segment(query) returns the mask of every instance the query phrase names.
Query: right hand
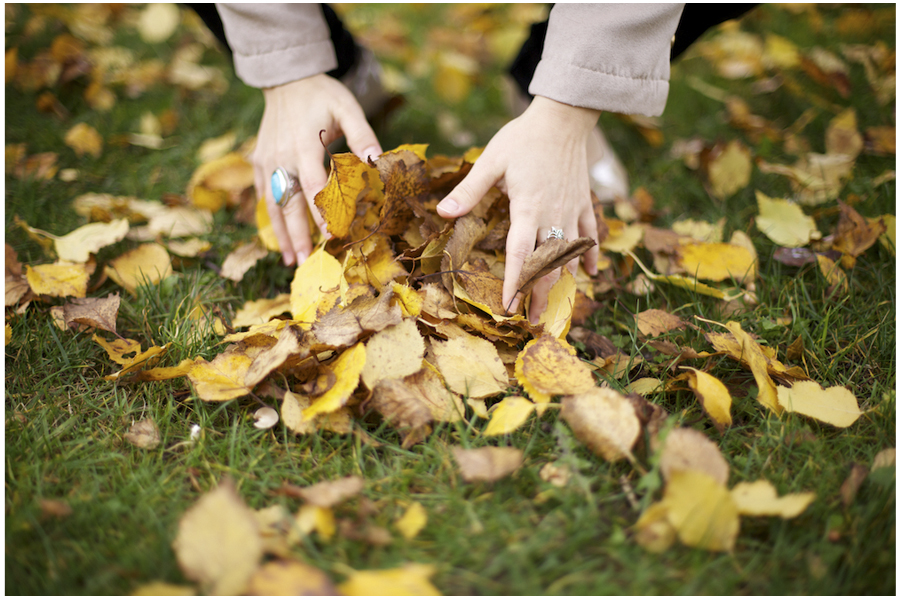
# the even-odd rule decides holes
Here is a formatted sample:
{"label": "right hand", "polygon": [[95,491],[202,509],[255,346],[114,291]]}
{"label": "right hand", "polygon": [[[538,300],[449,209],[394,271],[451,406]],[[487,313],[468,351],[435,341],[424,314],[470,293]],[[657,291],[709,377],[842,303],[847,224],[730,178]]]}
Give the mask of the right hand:
{"label": "right hand", "polygon": [[[356,98],[340,81],[323,73],[264,90],[265,107],[252,160],[257,193],[264,192],[268,211],[285,265],[302,264],[313,250],[306,211],[307,205],[319,229],[327,236],[326,225],[314,202],[315,195],[326,185],[327,177],[324,162],[325,146],[344,135],[351,151],[364,161],[370,156],[374,159],[383,151]],[[271,188],[271,175],[280,166],[298,177],[303,191],[279,207],[275,203]]]}

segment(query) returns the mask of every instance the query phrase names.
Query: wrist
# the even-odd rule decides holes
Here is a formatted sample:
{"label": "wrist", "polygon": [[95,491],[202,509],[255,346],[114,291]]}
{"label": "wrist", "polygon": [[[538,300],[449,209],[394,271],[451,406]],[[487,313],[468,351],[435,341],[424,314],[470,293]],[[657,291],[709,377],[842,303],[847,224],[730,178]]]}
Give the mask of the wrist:
{"label": "wrist", "polygon": [[595,127],[602,111],[588,108],[575,106],[556,101],[542,96],[535,96],[531,103],[526,111],[554,121],[560,126],[587,133]]}

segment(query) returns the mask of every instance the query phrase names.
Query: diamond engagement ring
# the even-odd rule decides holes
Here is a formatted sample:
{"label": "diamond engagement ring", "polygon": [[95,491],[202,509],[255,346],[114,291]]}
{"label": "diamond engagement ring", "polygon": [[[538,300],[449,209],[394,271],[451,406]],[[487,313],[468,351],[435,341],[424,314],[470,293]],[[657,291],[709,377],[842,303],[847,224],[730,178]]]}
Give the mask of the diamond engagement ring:
{"label": "diamond engagement ring", "polygon": [[561,240],[565,238],[564,233],[562,229],[555,227],[551,227],[546,239],[559,239]]}
{"label": "diamond engagement ring", "polygon": [[277,206],[283,207],[292,196],[301,191],[300,184],[296,176],[289,174],[283,167],[279,167],[272,173],[271,180],[271,186],[274,200]]}

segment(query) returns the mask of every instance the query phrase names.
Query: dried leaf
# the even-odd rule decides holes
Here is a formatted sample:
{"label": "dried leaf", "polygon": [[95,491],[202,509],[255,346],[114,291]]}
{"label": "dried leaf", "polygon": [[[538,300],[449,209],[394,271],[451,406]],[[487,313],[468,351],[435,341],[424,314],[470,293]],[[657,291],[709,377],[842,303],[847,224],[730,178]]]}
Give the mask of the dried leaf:
{"label": "dried leaf", "polygon": [[340,594],[350,596],[371,596],[375,595],[390,596],[408,595],[413,596],[428,596],[441,595],[429,580],[435,571],[435,567],[428,565],[411,563],[399,568],[382,570],[354,571],[345,582],[337,586]]}
{"label": "dried leaf", "polygon": [[668,506],[662,502],[657,502],[650,505],[644,512],[634,526],[636,531],[635,540],[639,545],[649,552],[660,553],[668,549],[675,541],[677,532],[668,519]]}
{"label": "dried leaf", "polygon": [[133,445],[143,449],[153,449],[160,445],[160,431],[151,418],[146,418],[133,424],[129,430],[124,436],[124,439]]}
{"label": "dried leaf", "polygon": [[660,460],[660,470],[665,480],[670,481],[676,473],[687,471],[703,472],[719,484],[723,486],[727,484],[729,473],[729,467],[718,447],[703,434],[696,430],[688,428],[676,428],[668,433],[661,451]]}
{"label": "dried leaf", "polygon": [[596,454],[611,462],[626,458],[633,460],[631,451],[641,430],[640,423],[631,402],[621,394],[610,388],[593,387],[590,391],[562,398],[561,416],[572,429],[576,437],[585,444]]}
{"label": "dried leaf", "polygon": [[485,447],[474,449],[466,449],[456,446],[450,448],[459,467],[460,474],[465,482],[481,481],[490,482],[496,481],[509,475],[519,468],[523,462],[523,452],[517,448],[505,447]]}
{"label": "dried leaf", "polygon": [[347,237],[356,214],[356,208],[359,197],[369,188],[381,192],[382,183],[377,170],[350,153],[332,155],[332,168],[326,185],[316,196],[314,200],[325,221],[329,233],[339,239]]}
{"label": "dried leaf", "polygon": [[96,253],[100,249],[124,239],[129,229],[129,225],[127,219],[121,219],[106,223],[92,223],[81,227],[64,236],[56,238],[54,242],[55,249],[60,260],[69,262],[82,263],[88,262],[91,253]]}
{"label": "dried leaf", "polygon": [[204,592],[229,596],[239,594],[245,590],[263,555],[263,544],[253,512],[244,504],[230,479],[225,479],[216,489],[203,495],[178,521],[178,532],[172,545],[182,571],[187,578],[200,584]]}
{"label": "dried leaf", "polygon": [[155,284],[172,274],[171,259],[163,246],[153,243],[142,245],[126,253],[111,261],[105,268],[105,273],[114,281],[135,296],[139,285],[148,284]]}
{"label": "dried leaf", "polygon": [[508,396],[491,409],[491,419],[483,432],[485,436],[505,435],[513,432],[524,424],[535,408],[535,404],[521,396]]}
{"label": "dried leaf", "polygon": [[839,201],[841,212],[840,218],[834,233],[834,241],[832,246],[835,250],[845,253],[841,260],[842,264],[845,268],[852,268],[855,264],[855,259],[871,247],[886,230],[886,225],[882,222],[871,223],[861,216],[858,212],[848,205]]}
{"label": "dried leaf", "polygon": [[751,483],[739,482],[731,491],[731,495],[741,515],[758,516],[778,516],[784,519],[791,519],[802,513],[815,498],[815,493],[810,492],[794,494],[789,494],[779,497],[775,488],[770,482],[763,479]]}
{"label": "dried leaf", "polygon": [[594,240],[587,237],[570,240],[550,239],[538,246],[534,251],[525,261],[522,267],[517,285],[518,291],[523,297],[528,294],[540,278],[580,256],[596,244]]}
{"label": "dried leaf", "polygon": [[831,289],[841,294],[846,294],[849,287],[848,281],[845,272],[830,259],[826,256],[821,254],[817,254],[816,259],[820,271],[827,281]]}
{"label": "dried leaf", "polygon": [[105,298],[83,298],[75,299],[63,306],[63,319],[67,328],[76,325],[83,325],[116,333],[116,321],[121,297],[117,294],[110,294]]}
{"label": "dried leaf", "polygon": [[428,516],[423,506],[418,502],[412,502],[404,513],[402,517],[395,522],[395,526],[401,533],[406,540],[410,540],[416,537],[419,533],[426,525]]}
{"label": "dried leaf", "polygon": [[331,508],[357,495],[363,490],[365,483],[363,478],[355,475],[311,485],[298,490],[298,494],[304,501],[321,508]]}
{"label": "dried leaf", "polygon": [[337,589],[332,582],[324,572],[314,567],[293,559],[287,559],[268,562],[257,569],[252,576],[244,593],[248,595],[265,596],[334,596],[338,594]]}
{"label": "dried leaf", "polygon": [[260,324],[264,324],[274,317],[290,312],[290,294],[282,293],[271,299],[262,299],[254,301],[249,301],[242,307],[236,311],[232,324],[233,328],[240,328]]}
{"label": "dried leaf", "polygon": [[544,325],[544,333],[564,340],[570,328],[575,305],[576,287],[575,278],[568,269],[561,269],[560,277],[552,286],[549,293],[546,307],[539,317],[538,323]]}
{"label": "dried leaf", "polygon": [[67,146],[73,149],[79,158],[85,154],[90,154],[96,158],[100,156],[103,146],[103,140],[97,131],[92,127],[85,123],[79,123],[70,129],[66,134],[64,140]]}
{"label": "dried leaf", "polygon": [[431,431],[430,423],[432,419],[431,412],[413,388],[400,379],[383,379],[374,387],[371,402],[371,407],[382,414],[385,419],[396,429],[404,434],[403,447],[407,448],[423,440]]}
{"label": "dried leaf", "polygon": [[248,389],[252,389],[273,371],[281,367],[289,358],[301,354],[301,348],[296,334],[291,327],[286,327],[281,330],[277,343],[273,346],[262,351],[255,357],[246,372],[244,379],[244,386]]}
{"label": "dried leaf", "polygon": [[577,357],[575,349],[565,342],[551,336],[543,336],[527,343],[519,354],[515,363],[515,378],[534,402],[549,402],[551,395],[572,395],[587,392],[595,386],[595,381],[588,367]]}
{"label": "dried leaf", "polygon": [[674,329],[683,329],[686,325],[680,318],[665,311],[657,309],[649,309],[635,315],[636,326],[643,336],[657,337]]}
{"label": "dried leaf", "polygon": [[450,339],[445,342],[433,341],[432,346],[439,369],[449,388],[455,392],[473,398],[489,397],[504,392],[508,383],[508,375],[495,346],[486,340],[474,336],[466,335]]}
{"label": "dried leaf", "polygon": [[842,386],[834,386],[824,390],[819,384],[813,381],[798,381],[790,388],[782,386],[777,386],[777,400],[780,406],[787,412],[798,413],[839,428],[846,428],[853,424],[861,415],[856,397],[850,390]]}
{"label": "dried leaf", "polygon": [[727,388],[715,377],[705,372],[689,367],[681,367],[688,370],[688,383],[697,398],[701,403],[706,413],[710,416],[719,432],[723,432],[725,427],[732,425],[731,408],[732,398]]}
{"label": "dried leaf", "polygon": [[740,359],[748,363],[759,390],[757,399],[760,404],[777,414],[781,412],[774,383],[768,373],[768,366],[769,360],[760,347],[741,327],[739,323],[731,321],[724,325],[732,334],[740,345],[741,351],[739,355]]}
{"label": "dried leaf", "polygon": [[720,199],[726,199],[747,186],[750,180],[753,165],[750,152],[739,140],[732,140],[722,148],[714,149],[715,155],[710,161],[708,167],[708,175],[713,194]]}
{"label": "dried leaf", "polygon": [[843,154],[855,159],[863,149],[863,139],[858,130],[857,125],[856,111],[852,108],[848,108],[835,117],[830,122],[825,134],[825,146],[827,154]]}
{"label": "dried leaf", "polygon": [[734,280],[742,282],[748,279],[748,275],[755,272],[755,257],[745,248],[731,244],[723,243],[708,244],[704,243],[685,244],[679,248],[679,258],[681,267],[688,273],[698,279],[714,281]]}
{"label": "dried leaf", "polygon": [[419,332],[414,320],[407,319],[372,336],[366,344],[366,363],[361,375],[362,380],[369,389],[374,389],[378,382],[383,380],[403,378],[416,372],[420,369],[425,350],[424,340]]}
{"label": "dried leaf", "polygon": [[318,313],[330,310],[337,300],[337,291],[340,285],[342,270],[341,264],[331,255],[326,252],[323,247],[318,247],[304,263],[297,268],[291,286],[291,312],[295,320],[303,322],[303,328],[308,329],[316,319]]}
{"label": "dried leaf", "polygon": [[303,419],[311,419],[316,416],[335,412],[345,405],[360,381],[360,376],[365,364],[366,356],[365,347],[361,342],[343,352],[330,366],[337,378],[335,385],[324,394],[316,399],[309,407],[303,410]]}
{"label": "dried leaf", "polygon": [[268,251],[257,238],[253,241],[243,244],[230,253],[225,259],[223,263],[220,275],[230,280],[238,282],[242,280],[247,271],[268,254]]}
{"label": "dried leaf", "polygon": [[667,519],[675,529],[681,542],[689,546],[715,551],[732,551],[740,528],[738,508],[727,488],[709,475],[701,471],[686,470],[673,473],[666,486],[663,501],[667,510]]}
{"label": "dried leaf", "polygon": [[786,200],[770,198],[757,189],[756,194],[759,211],[759,215],[756,220],[756,225],[759,230],[770,239],[781,246],[793,248],[806,245],[812,240],[821,239],[821,234],[817,228],[814,220],[804,214],[802,208],[798,205]]}
{"label": "dried leaf", "polygon": [[190,586],[172,584],[160,581],[153,581],[153,582],[142,584],[132,590],[130,596],[191,596],[196,595],[196,590]]}
{"label": "dried leaf", "polygon": [[196,395],[205,401],[226,401],[249,394],[252,390],[244,382],[253,360],[245,354],[236,351],[219,354],[212,362],[201,359],[197,360],[186,375],[194,386]]}
{"label": "dried leaf", "polygon": [[78,298],[82,298],[86,296],[89,276],[85,266],[81,264],[46,264],[37,266],[26,265],[26,281],[35,295],[42,295],[64,297],[72,296]]}

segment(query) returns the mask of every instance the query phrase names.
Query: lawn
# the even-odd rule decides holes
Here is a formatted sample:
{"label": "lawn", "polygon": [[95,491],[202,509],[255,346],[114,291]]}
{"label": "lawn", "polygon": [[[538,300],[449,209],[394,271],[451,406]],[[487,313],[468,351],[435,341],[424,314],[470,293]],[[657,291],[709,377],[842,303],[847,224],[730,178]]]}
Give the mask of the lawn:
{"label": "lawn", "polygon": [[[715,443],[728,465],[727,486],[767,479],[781,495],[814,492],[814,500],[794,518],[743,515],[733,548],[717,552],[682,540],[654,553],[636,523],[673,485],[660,474],[665,454],[645,422],[630,460],[609,461],[591,450],[556,407],[530,416],[512,432],[490,437],[472,402],[461,420],[431,423],[432,432],[414,445],[377,413],[358,410],[350,434],[320,430],[298,436],[283,421],[269,429],[254,428],[254,412],[268,401],[262,390],[226,402],[209,402],[185,376],[156,382],[105,378],[122,368],[92,337],[106,332],[57,324],[52,310],[68,303],[61,295],[10,300],[12,251],[24,270],[56,259],[35,228],[60,236],[110,213],[77,213],[74,201],[88,193],[153,200],[170,207],[189,204],[188,189],[196,170],[209,161],[209,139],[240,152],[254,135],[263,109],[262,93],[243,85],[196,16],[180,8],[178,26],[161,40],[141,25],[142,5],[6,5],[6,226],[7,258],[5,453],[6,594],[127,594],[152,581],[198,588],[180,566],[173,545],[185,512],[226,480],[250,510],[281,506],[292,516],[310,506],[295,489],[352,475],[363,479],[362,491],[326,510],[336,527],[311,526],[277,555],[317,568],[338,585],[358,572],[430,564],[430,583],[444,595],[581,594],[896,594],[895,467],[877,468],[896,444],[895,71],[896,14],[894,5],[767,5],[712,31],[673,65],[668,106],[658,120],[603,114],[600,123],[630,173],[633,200],[604,210],[612,236],[643,221],[659,234],[701,223],[727,241],[736,232],[750,240],[756,256],[756,279],[710,284],[717,290],[750,292],[734,303],[644,275],[633,256],[658,275],[664,265],[650,248],[650,237],[628,251],[603,250],[611,263],[594,285],[596,305],[581,323],[629,358],[616,369],[593,371],[597,383],[625,393],[653,378],[666,389],[643,392],[643,406],[666,411],[657,429],[693,428]],[[378,131],[383,148],[428,143],[427,156],[458,156],[485,143],[508,118],[501,75],[531,22],[546,13],[540,5],[419,5],[338,5],[349,28],[381,57],[387,85],[404,99]],[[247,303],[289,292],[295,274],[271,251],[235,282],[220,276],[224,260],[238,245],[258,238],[251,193],[238,191],[199,236],[207,249],[173,259],[173,276],[127,291],[103,267],[142,243],[130,238],[95,250],[87,297],[121,294],[116,336],[166,349],[159,367],[199,358],[211,361],[226,350],[221,331]],[[709,333],[725,333],[730,320],[820,386],[847,388],[863,413],[850,426],[833,426],[824,419],[762,407],[759,372],[711,346]],[[820,233],[789,252],[761,231],[759,196],[795,200]],[[786,174],[812,153],[833,156],[842,143],[856,145],[848,173],[825,186],[826,200],[811,199]],[[514,474],[486,483],[462,479],[452,448],[513,447],[522,451],[523,461]],[[731,395],[730,425],[719,428],[683,378],[681,366],[691,366],[722,381]],[[835,250],[836,235],[857,214],[857,232],[884,224],[884,233],[855,249]],[[649,309],[665,311],[691,324],[653,334],[643,331],[636,316]],[[146,418],[157,425],[160,444],[148,450],[126,439],[132,425]],[[416,502],[425,510],[426,524],[407,538],[398,521]],[[587,364],[598,359],[583,339],[570,341]],[[100,135],[72,140],[71,131],[81,123]],[[505,392],[501,396],[530,394],[514,377]],[[285,376],[275,373],[266,383],[287,387]],[[746,159],[723,160],[730,148]],[[547,464],[568,476],[552,479]]]}

